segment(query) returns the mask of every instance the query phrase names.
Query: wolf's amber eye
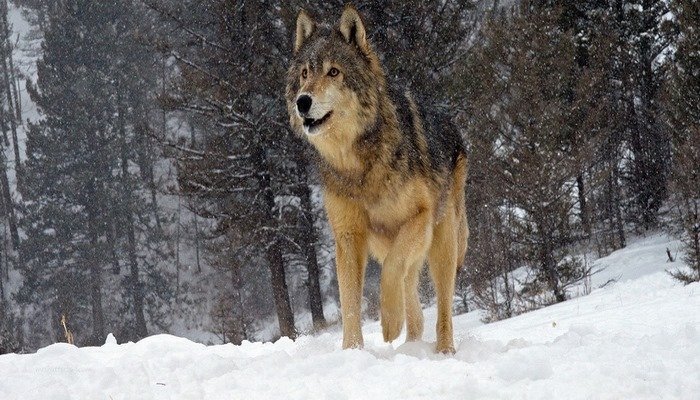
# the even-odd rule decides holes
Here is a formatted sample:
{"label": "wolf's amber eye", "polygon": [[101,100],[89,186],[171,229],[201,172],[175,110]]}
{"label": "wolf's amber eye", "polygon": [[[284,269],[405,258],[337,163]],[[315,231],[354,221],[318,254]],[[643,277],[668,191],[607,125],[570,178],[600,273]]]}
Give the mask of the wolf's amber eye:
{"label": "wolf's amber eye", "polygon": [[333,77],[337,76],[340,72],[338,69],[333,67],[333,68],[330,69],[328,73],[329,76]]}
{"label": "wolf's amber eye", "polygon": [[301,75],[303,79],[306,79],[308,75],[308,71],[305,67],[302,71]]}

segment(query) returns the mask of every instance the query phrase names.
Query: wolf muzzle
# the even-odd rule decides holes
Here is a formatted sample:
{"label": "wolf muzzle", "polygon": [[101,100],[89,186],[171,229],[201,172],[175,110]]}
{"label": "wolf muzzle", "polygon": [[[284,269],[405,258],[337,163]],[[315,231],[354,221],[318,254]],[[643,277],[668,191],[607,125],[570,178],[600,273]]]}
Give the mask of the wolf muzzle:
{"label": "wolf muzzle", "polygon": [[319,127],[327,121],[332,116],[332,111],[328,111],[321,118],[313,118],[311,115],[311,111],[313,100],[311,96],[307,94],[301,94],[296,101],[297,114],[303,119],[303,126],[305,134],[313,136],[318,132]]}

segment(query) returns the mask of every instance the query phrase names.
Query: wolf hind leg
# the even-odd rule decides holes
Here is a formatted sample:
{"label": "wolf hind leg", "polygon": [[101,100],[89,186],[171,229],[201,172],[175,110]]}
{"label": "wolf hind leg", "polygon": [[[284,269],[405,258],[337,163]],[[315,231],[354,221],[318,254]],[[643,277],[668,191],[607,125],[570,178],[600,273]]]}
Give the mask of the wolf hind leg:
{"label": "wolf hind leg", "polygon": [[409,270],[407,275],[404,281],[406,301],[406,325],[407,331],[406,342],[422,340],[424,328],[424,319],[418,291],[418,287],[420,274],[423,264],[422,260]]}
{"label": "wolf hind leg", "polygon": [[458,245],[459,228],[455,213],[447,213],[435,228],[434,239],[428,255],[430,272],[437,293],[438,309],[438,315],[436,327],[437,342],[435,351],[443,353],[454,353],[452,311],[456,274],[458,267],[458,253],[462,250]]}

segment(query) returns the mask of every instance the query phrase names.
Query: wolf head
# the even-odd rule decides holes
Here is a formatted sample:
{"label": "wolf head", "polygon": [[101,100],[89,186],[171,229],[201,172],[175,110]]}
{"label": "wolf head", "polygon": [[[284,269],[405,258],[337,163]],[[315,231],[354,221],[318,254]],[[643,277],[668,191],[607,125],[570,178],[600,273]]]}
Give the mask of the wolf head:
{"label": "wolf head", "polygon": [[333,142],[337,145],[349,145],[360,135],[377,123],[379,100],[385,90],[385,78],[377,56],[368,40],[362,18],[355,8],[349,5],[344,10],[337,24],[333,26],[315,23],[305,11],[300,11],[297,18],[294,54],[287,76],[286,97],[291,126],[299,134],[308,138],[318,147],[324,143]]}

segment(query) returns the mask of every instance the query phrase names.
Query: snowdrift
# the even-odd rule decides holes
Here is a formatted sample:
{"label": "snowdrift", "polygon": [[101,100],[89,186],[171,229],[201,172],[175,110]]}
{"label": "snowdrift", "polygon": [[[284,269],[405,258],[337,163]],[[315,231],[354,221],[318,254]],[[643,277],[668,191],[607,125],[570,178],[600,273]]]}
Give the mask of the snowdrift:
{"label": "snowdrift", "polygon": [[680,263],[666,264],[665,248],[679,245],[662,235],[634,241],[629,247],[597,261],[596,266],[606,268],[594,277],[594,288],[614,278],[616,282],[594,290],[590,295],[497,323],[482,325],[476,312],[455,318],[457,354],[450,356],[433,354],[435,310],[426,310],[426,333],[424,342],[404,344],[402,338],[391,345],[383,343],[379,323],[366,323],[364,328],[366,349],[342,351],[340,330],[290,341],[284,337],[275,343],[207,346],[169,335],[152,336],[137,343],[118,344],[111,335],[102,347],[82,348],[56,343],[33,354],[0,356],[0,399],[385,399],[698,399],[700,395],[700,284],[684,286],[672,280],[664,269],[680,267]]}

